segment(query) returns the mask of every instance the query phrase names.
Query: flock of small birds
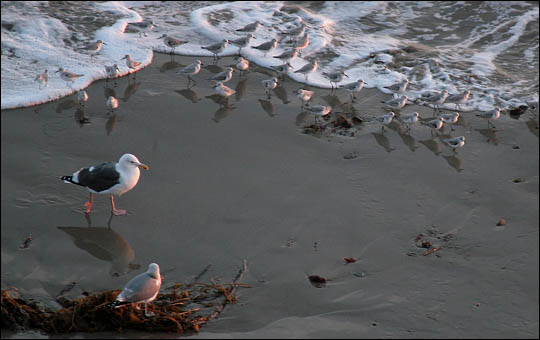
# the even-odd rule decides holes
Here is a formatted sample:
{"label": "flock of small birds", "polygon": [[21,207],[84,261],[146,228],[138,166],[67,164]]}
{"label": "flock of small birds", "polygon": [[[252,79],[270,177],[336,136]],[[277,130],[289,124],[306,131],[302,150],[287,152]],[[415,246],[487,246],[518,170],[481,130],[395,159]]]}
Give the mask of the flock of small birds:
{"label": "flock of small birds", "polygon": [[[295,71],[289,62],[298,56],[301,50],[309,46],[309,36],[305,29],[309,26],[300,18],[296,26],[286,31],[279,32],[277,37],[259,44],[250,46],[251,41],[256,38],[255,33],[263,23],[259,20],[235,30],[241,33],[248,33],[244,36],[234,40],[224,39],[220,42],[200,48],[211,52],[215,60],[219,59],[219,55],[226,49],[229,43],[238,47],[238,55],[235,59],[235,68],[239,71],[241,76],[249,69],[250,65],[249,61],[240,55],[242,49],[248,47],[258,50],[265,56],[278,46],[279,41],[283,36],[288,37],[293,44],[292,48],[272,57],[282,60],[283,64],[269,67],[277,72],[277,76],[260,81],[268,98],[287,73],[291,72],[304,74],[306,82],[310,74],[316,71],[319,65],[319,60],[315,58]],[[455,103],[457,109],[468,100],[471,92],[467,90],[463,93],[451,94],[446,89],[438,93],[430,92],[422,94],[415,102],[430,105],[438,112],[437,117],[428,121],[421,121],[418,112],[401,114],[399,118],[409,132],[410,126],[418,122],[430,128],[432,132],[439,130],[445,125],[451,125],[456,123],[460,116],[459,112],[449,113],[441,113],[440,106],[445,103]],[[395,112],[399,112],[409,102],[409,97],[405,94],[409,83],[409,79],[404,79],[400,82],[386,87],[396,97],[382,103],[383,108],[391,111],[374,119],[382,125],[382,130],[396,118]],[[342,70],[330,73],[321,73],[329,80],[332,90],[343,89],[349,93],[350,101],[353,102],[366,83],[362,78],[346,84],[338,84],[350,77],[345,71]],[[316,123],[318,117],[326,116],[332,111],[332,107],[322,105],[310,106],[309,102],[314,96],[314,91],[299,88],[296,93],[302,104],[301,108],[315,116]],[[215,81],[214,90],[218,95],[227,98],[237,92],[223,84],[230,81],[235,70],[231,67],[227,67],[223,72],[218,73],[206,80]],[[193,77],[199,73],[203,64],[201,60],[196,60],[191,64],[186,66],[176,72],[176,74],[187,76],[188,88],[197,84]],[[140,22],[127,24],[127,28],[135,30],[141,35],[157,27],[151,19]],[[174,54],[175,48],[188,42],[173,37],[163,33],[159,38]],[[55,73],[60,73],[60,77],[68,85],[84,75],[65,70],[60,67]],[[491,111],[476,115],[487,120],[488,126],[493,125],[491,121],[500,118],[500,108],[496,108]],[[83,50],[88,51],[92,58],[100,51],[105,42],[98,40],[85,46]],[[466,137],[461,136],[444,140],[454,151],[464,145]],[[118,64],[105,66],[107,81],[111,78],[116,79],[120,74]],[[130,74],[142,65],[127,54],[123,58]],[[48,78],[48,71],[36,76],[35,81],[39,82],[39,87],[47,86]],[[118,108],[118,100],[110,95],[107,100],[107,106],[111,112]],[[82,90],[77,93],[77,101],[83,105],[88,99],[88,94]]]}

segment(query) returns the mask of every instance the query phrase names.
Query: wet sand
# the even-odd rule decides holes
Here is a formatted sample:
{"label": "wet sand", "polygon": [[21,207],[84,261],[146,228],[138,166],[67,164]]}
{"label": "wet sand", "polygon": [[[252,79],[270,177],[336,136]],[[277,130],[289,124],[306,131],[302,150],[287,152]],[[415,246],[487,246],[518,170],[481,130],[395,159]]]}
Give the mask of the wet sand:
{"label": "wet sand", "polygon": [[[468,143],[455,154],[419,124],[407,135],[394,123],[383,133],[375,121],[359,124],[353,138],[326,133],[319,137],[302,133],[302,128],[315,120],[301,113],[299,100],[292,91],[304,86],[287,79],[267,103],[260,81],[274,74],[256,66],[241,81],[236,72],[226,85],[238,91],[229,99],[230,109],[219,107],[208,79],[217,69],[208,58],[202,58],[205,68],[196,76],[197,86],[186,90],[187,78],[175,75],[176,68],[191,63],[194,58],[155,54],[154,63],[136,74],[136,81],[120,78],[116,88],[105,88],[106,81],[95,82],[87,90],[90,98],[83,113],[90,123],[80,124],[82,115],[68,98],[31,108],[2,111],[2,233],[2,289],[14,285],[22,293],[54,307],[54,297],[72,282],[77,282],[66,296],[75,297],[85,291],[118,289],[152,262],[158,262],[164,275],[163,287],[178,282],[189,282],[211,263],[211,267],[202,279],[229,282],[245,258],[249,266],[243,281],[253,287],[239,290],[240,302],[225,309],[219,318],[200,329],[199,338],[296,337],[322,338],[405,337],[537,338],[539,334],[539,251],[538,110],[515,119],[502,114],[495,134],[482,119],[465,112],[451,136],[465,135]],[[137,187],[116,200],[117,207],[128,210],[128,216],[112,218],[109,231],[110,204],[107,196],[96,196],[90,222],[82,214],[87,190],[58,180],[81,167],[115,160],[129,151],[151,168],[143,173]],[[379,101],[391,98],[377,90],[363,89],[354,105],[357,114],[368,119],[383,113]],[[346,92],[316,89],[313,104],[332,104],[337,112],[348,99]],[[420,233],[440,250],[427,256],[415,240]],[[107,113],[106,97],[114,91],[121,104],[113,116]],[[433,109],[409,104],[403,112],[418,111],[422,117],[431,117]],[[319,275],[329,280],[322,289],[310,285],[308,275]],[[128,332],[119,334],[93,334],[102,337],[145,337],[144,333]],[[19,246],[29,236],[33,237],[29,249],[19,250]],[[232,58],[222,58],[216,66],[232,65]],[[40,333],[28,332],[16,336],[41,337]],[[345,265],[343,258],[353,257],[358,261]],[[14,333],[2,331],[2,337],[13,337]],[[495,225],[503,218],[506,225]]]}

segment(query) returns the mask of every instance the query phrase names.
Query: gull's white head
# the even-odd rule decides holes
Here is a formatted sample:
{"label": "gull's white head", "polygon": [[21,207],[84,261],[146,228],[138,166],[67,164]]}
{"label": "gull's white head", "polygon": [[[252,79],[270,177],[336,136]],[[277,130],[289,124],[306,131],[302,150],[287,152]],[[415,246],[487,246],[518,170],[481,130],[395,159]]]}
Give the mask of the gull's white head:
{"label": "gull's white head", "polygon": [[119,163],[123,166],[132,166],[144,169],[144,170],[148,170],[149,168],[148,166],[140,162],[138,158],[135,156],[131,154],[125,154],[120,158]]}
{"label": "gull's white head", "polygon": [[150,265],[149,263],[148,269],[146,273],[152,277],[156,279],[160,278],[160,272],[159,265],[155,263],[151,263]]}

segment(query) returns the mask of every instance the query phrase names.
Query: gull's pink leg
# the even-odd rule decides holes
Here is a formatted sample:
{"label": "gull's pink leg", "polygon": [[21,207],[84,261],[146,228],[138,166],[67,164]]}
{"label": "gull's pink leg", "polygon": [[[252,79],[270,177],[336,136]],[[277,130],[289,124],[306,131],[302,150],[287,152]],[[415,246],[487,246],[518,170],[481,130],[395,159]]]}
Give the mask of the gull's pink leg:
{"label": "gull's pink leg", "polygon": [[85,203],[86,209],[87,207],[86,213],[90,213],[92,204],[93,204],[93,195],[94,194],[90,193],[90,197],[89,201]]}
{"label": "gull's pink leg", "polygon": [[114,199],[113,195],[111,195],[111,201],[112,209],[112,213],[117,216],[126,215],[126,210],[121,209],[117,209],[115,208]]}

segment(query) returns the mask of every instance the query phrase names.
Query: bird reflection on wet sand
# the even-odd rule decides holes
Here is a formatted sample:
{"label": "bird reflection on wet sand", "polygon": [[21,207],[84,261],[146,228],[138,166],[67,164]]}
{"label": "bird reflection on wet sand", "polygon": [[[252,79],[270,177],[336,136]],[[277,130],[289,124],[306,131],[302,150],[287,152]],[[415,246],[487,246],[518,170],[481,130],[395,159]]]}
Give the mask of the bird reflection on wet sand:
{"label": "bird reflection on wet sand", "polygon": [[214,116],[213,120],[217,123],[219,123],[222,119],[226,118],[235,107],[232,105],[223,105],[225,106],[221,106],[214,114]]}
{"label": "bird reflection on wet sand", "polygon": [[107,99],[112,96],[113,97],[117,98],[116,92],[114,88],[110,88],[106,86],[104,88],[104,94]]}
{"label": "bird reflection on wet sand", "polygon": [[288,97],[285,88],[281,86],[277,86],[277,87],[273,89],[273,91],[277,98],[278,98],[284,103],[282,104],[287,104],[291,101],[288,100]]}
{"label": "bird reflection on wet sand", "polygon": [[539,137],[539,122],[532,118],[525,122],[525,123],[528,129],[531,133],[537,137]]}
{"label": "bird reflection on wet sand", "polygon": [[132,270],[139,269],[140,265],[131,263],[135,258],[135,252],[127,240],[117,232],[111,229],[112,213],[109,219],[108,227],[92,227],[89,214],[84,214],[88,222],[88,227],[67,227],[57,226],[58,229],[68,234],[76,247],[85,251],[96,258],[111,263],[109,274],[112,276],[120,276],[125,274]]}
{"label": "bird reflection on wet sand", "polygon": [[85,125],[86,124],[90,123],[89,119],[86,117],[84,109],[79,107],[75,112],[74,115],[75,120],[80,126],[81,127]]}
{"label": "bird reflection on wet sand", "polygon": [[408,133],[404,133],[401,127],[397,130],[398,134],[401,138],[404,144],[414,153],[417,148],[418,150],[418,146],[416,145],[416,141],[414,137],[413,137]]}
{"label": "bird reflection on wet sand", "polygon": [[493,129],[489,128],[487,129],[474,129],[477,131],[482,135],[486,137],[488,137],[487,138],[486,142],[489,144],[498,145],[499,141],[498,140],[497,131]]}
{"label": "bird reflection on wet sand", "polygon": [[246,93],[247,87],[247,85],[248,79],[246,78],[239,81],[235,89],[236,93],[235,92],[236,100],[236,101],[240,101],[242,97],[244,97]]}
{"label": "bird reflection on wet sand", "polygon": [[67,99],[57,104],[56,109],[56,113],[60,113],[65,110],[75,107],[75,106],[79,104],[73,99]]}
{"label": "bird reflection on wet sand", "polygon": [[141,82],[136,82],[134,79],[133,83],[130,83],[126,88],[123,96],[121,99],[125,102],[127,102],[132,95],[137,91],[141,84]]}
{"label": "bird reflection on wet sand", "polygon": [[198,97],[197,93],[190,88],[186,88],[186,89],[179,90],[175,90],[175,92],[176,92],[184,97],[193,103],[197,103],[198,102],[202,99]]}
{"label": "bird reflection on wet sand", "polygon": [[375,133],[373,132],[372,134],[374,137],[377,143],[381,146],[389,153],[395,149],[390,146],[390,143],[388,139],[384,134],[380,133]]}
{"label": "bird reflection on wet sand", "polygon": [[461,159],[457,158],[455,155],[447,156],[443,155],[442,157],[446,160],[448,164],[458,172],[464,171]]}
{"label": "bird reflection on wet sand", "polygon": [[112,113],[106,123],[105,126],[107,132],[107,136],[111,136],[110,135],[115,128],[117,123],[117,118],[116,114]]}
{"label": "bird reflection on wet sand", "polygon": [[301,126],[304,121],[306,120],[309,115],[309,112],[305,111],[302,111],[296,116],[295,123],[297,126]]}
{"label": "bird reflection on wet sand", "polygon": [[274,112],[275,110],[274,106],[271,101],[260,99],[259,100],[260,104],[261,102],[261,106],[266,113],[271,117],[273,117],[275,116]]}
{"label": "bird reflection on wet sand", "polygon": [[183,65],[173,60],[172,60],[162,64],[160,68],[160,72],[165,72],[169,70],[171,70],[182,67],[184,67],[187,65]]}
{"label": "bird reflection on wet sand", "polygon": [[441,149],[440,143],[432,139],[430,139],[421,141],[418,142],[424,145],[437,156],[442,152]]}

